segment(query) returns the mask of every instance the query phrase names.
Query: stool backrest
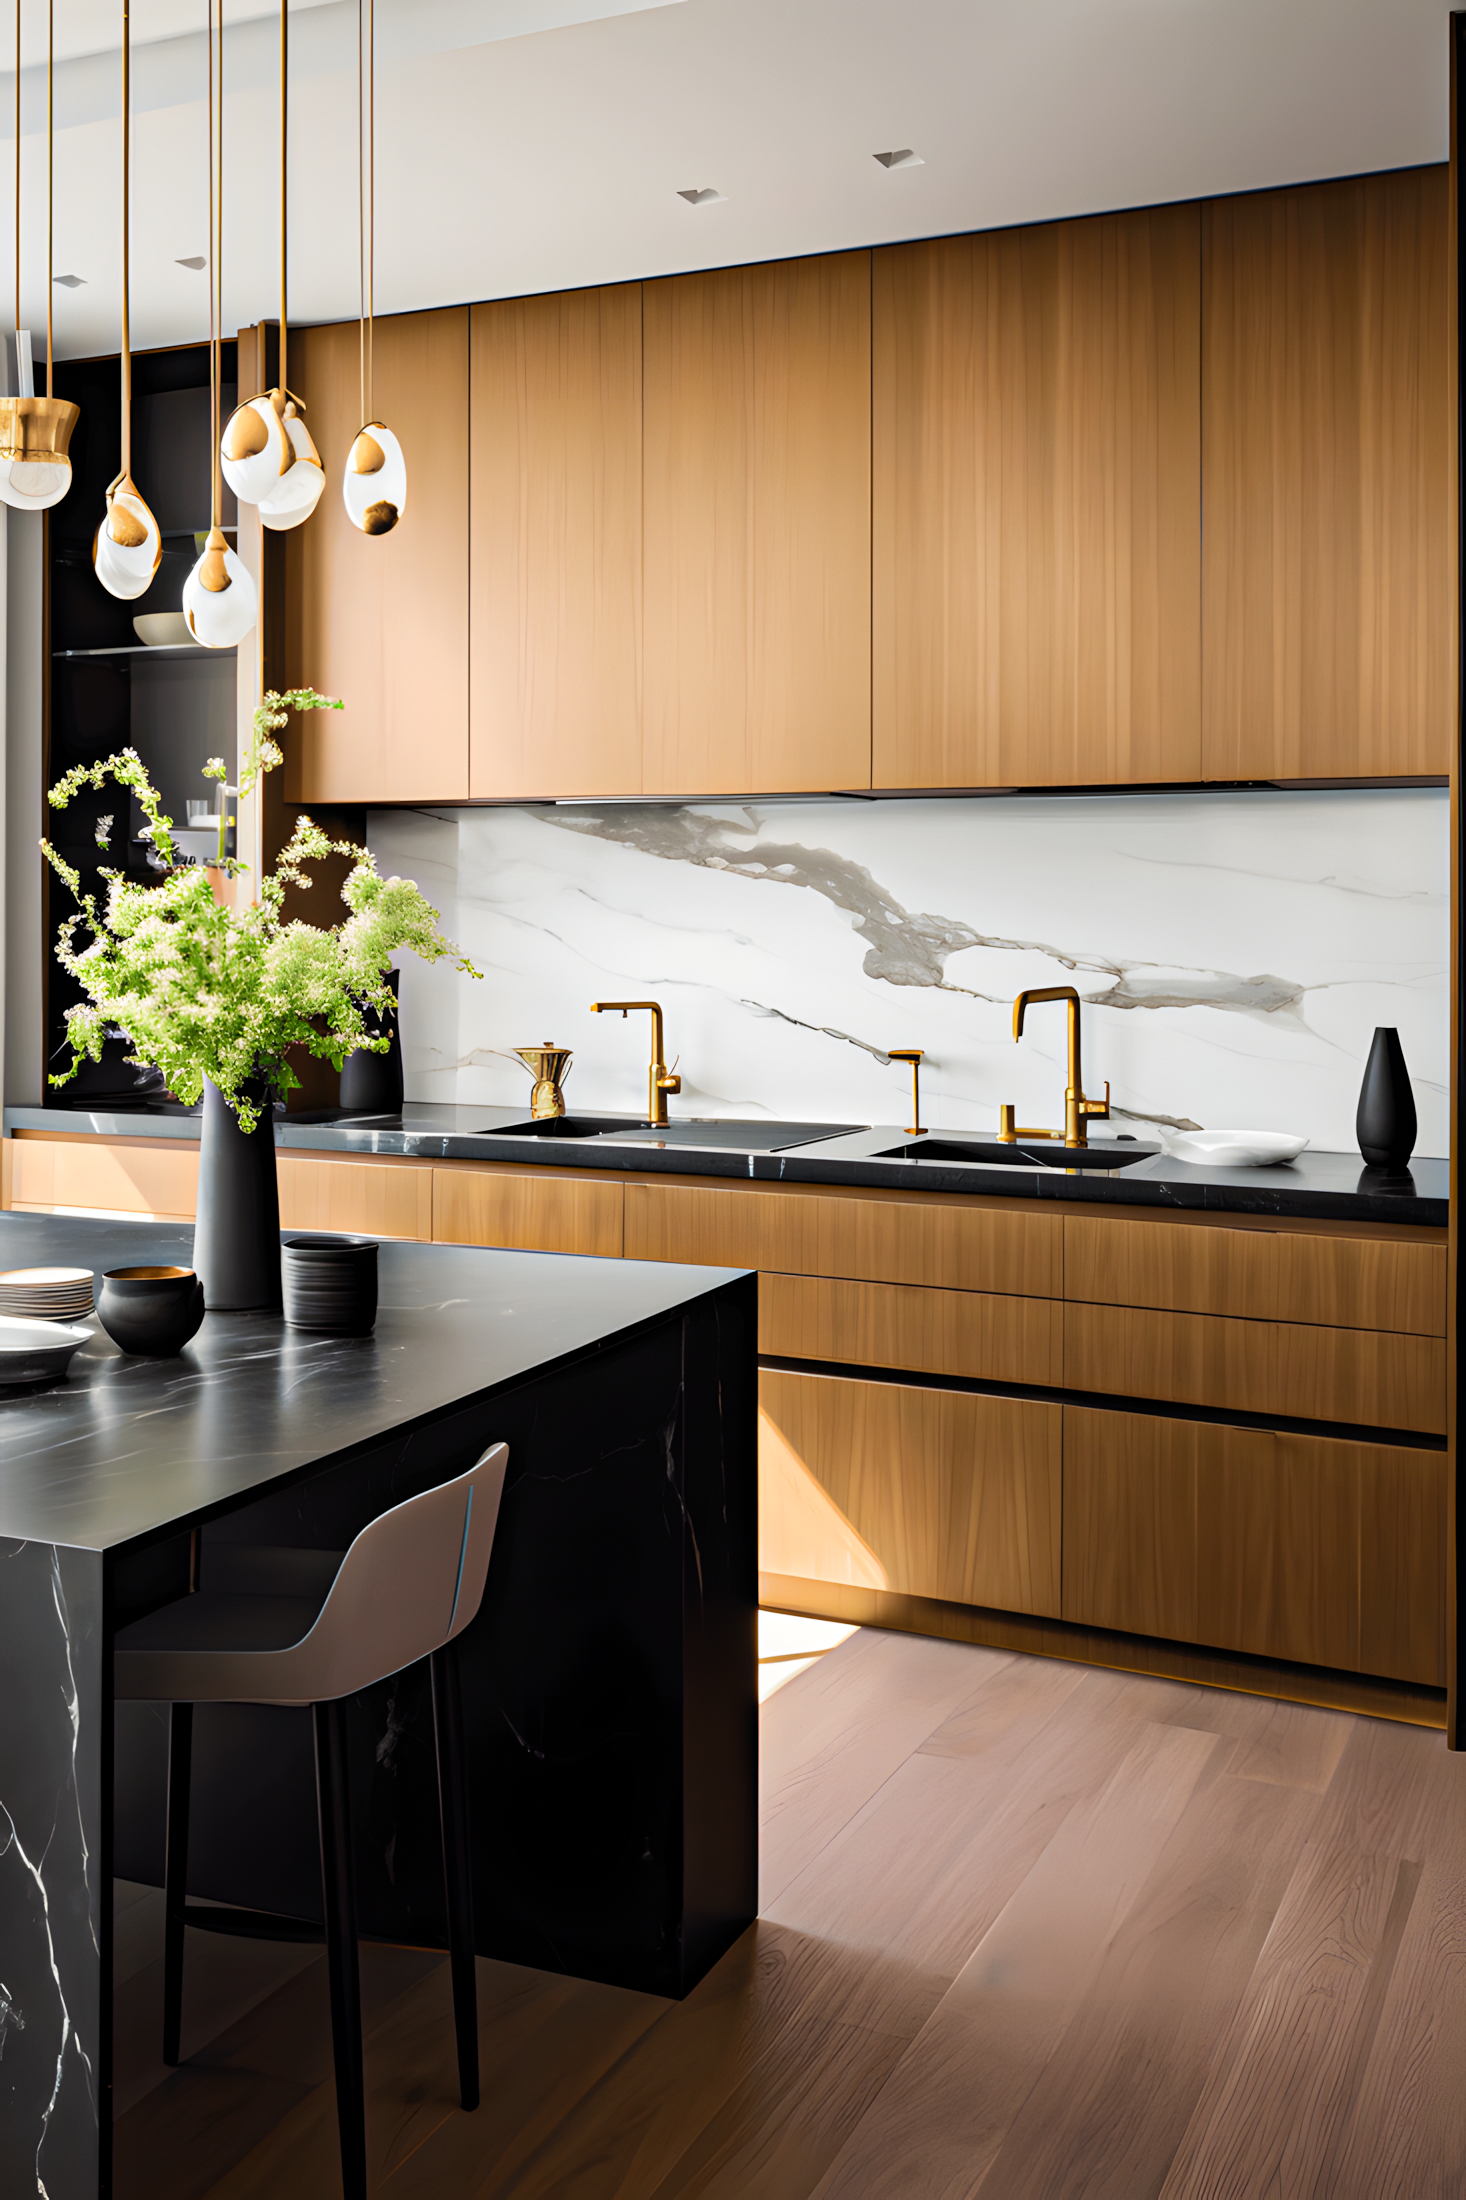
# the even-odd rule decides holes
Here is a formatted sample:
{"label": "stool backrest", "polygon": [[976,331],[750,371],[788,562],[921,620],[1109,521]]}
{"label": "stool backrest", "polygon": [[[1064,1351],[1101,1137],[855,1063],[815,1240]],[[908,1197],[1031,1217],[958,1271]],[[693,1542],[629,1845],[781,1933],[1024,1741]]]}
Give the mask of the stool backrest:
{"label": "stool backrest", "polygon": [[349,1546],[313,1627],[291,1656],[310,1670],[298,1693],[316,1702],[354,1693],[442,1648],[471,1622],[482,1600],[508,1462],[507,1445],[492,1445],[468,1473],[399,1504],[370,1522]]}

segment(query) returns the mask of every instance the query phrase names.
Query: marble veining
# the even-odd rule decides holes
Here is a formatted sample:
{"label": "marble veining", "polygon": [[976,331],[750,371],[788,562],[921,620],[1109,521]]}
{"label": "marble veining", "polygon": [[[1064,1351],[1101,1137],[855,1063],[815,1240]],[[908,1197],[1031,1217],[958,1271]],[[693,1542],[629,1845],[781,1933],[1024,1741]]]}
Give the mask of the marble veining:
{"label": "marble veining", "polygon": [[1011,998],[1023,986],[1075,983],[1086,1004],[1086,1080],[1093,1091],[1110,1078],[1115,1119],[1160,1132],[1225,1125],[1302,1131],[1316,1147],[1348,1151],[1362,1067],[1376,1023],[1398,1026],[1414,1078],[1424,1154],[1446,1151],[1447,803],[1440,789],[1213,792],[987,800],[543,807],[371,813],[369,835],[382,868],[417,878],[486,978],[481,985],[404,961],[403,1020],[409,1098],[500,1106],[523,1103],[526,1079],[511,1049],[550,1038],[575,1048],[573,1098],[581,1107],[636,1108],[644,1091],[644,1038],[587,1011],[607,991],[657,995],[685,1083],[674,1113],[893,1120],[910,1085],[889,1047],[924,1045],[923,1118],[943,1128],[992,1129],[998,1103],[1012,1099],[1026,1121],[1051,1122],[1062,1099],[1064,1035],[1059,1011],[1036,1011],[1020,1047],[1010,1037]]}

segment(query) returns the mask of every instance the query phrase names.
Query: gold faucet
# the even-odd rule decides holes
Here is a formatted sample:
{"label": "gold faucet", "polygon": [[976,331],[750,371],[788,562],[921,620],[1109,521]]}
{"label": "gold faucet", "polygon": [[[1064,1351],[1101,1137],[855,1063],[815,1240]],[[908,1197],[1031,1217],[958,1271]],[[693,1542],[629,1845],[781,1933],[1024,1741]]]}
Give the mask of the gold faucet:
{"label": "gold faucet", "polygon": [[924,1057],[924,1049],[895,1049],[887,1050],[888,1060],[910,1064],[912,1073],[912,1102],[913,1124],[906,1127],[906,1135],[926,1135],[920,1122],[919,1081],[919,1066]]}
{"label": "gold faucet", "polygon": [[1081,1061],[1080,998],[1075,988],[1064,986],[1024,990],[1014,999],[1013,1032],[1015,1043],[1022,1035],[1026,1007],[1032,1003],[1062,999],[1067,1005],[1068,1066],[1065,1099],[1065,1125],[1063,1133],[1015,1125],[1015,1108],[1007,1103],[1000,1110],[999,1141],[1011,1144],[1020,1138],[1062,1138],[1067,1147],[1087,1147],[1087,1120],[1109,1118],[1110,1088],[1106,1080],[1104,1103],[1087,1099],[1082,1088]]}
{"label": "gold faucet", "polygon": [[663,1019],[660,1005],[654,1001],[608,1001],[590,1004],[593,1013],[620,1012],[624,1018],[629,1010],[649,1010],[652,1017],[652,1058],[649,1069],[649,1117],[652,1127],[666,1127],[669,1121],[666,1103],[667,1094],[681,1091],[681,1077],[668,1072],[664,1059]]}

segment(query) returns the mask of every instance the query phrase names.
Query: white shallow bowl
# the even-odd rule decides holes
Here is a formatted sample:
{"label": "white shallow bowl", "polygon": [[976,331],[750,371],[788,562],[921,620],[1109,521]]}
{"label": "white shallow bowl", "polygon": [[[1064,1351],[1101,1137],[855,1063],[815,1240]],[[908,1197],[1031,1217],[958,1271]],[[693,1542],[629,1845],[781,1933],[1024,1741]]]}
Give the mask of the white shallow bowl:
{"label": "white shallow bowl", "polygon": [[72,1356],[96,1334],[92,1330],[49,1321],[0,1317],[0,1386],[65,1377]]}
{"label": "white shallow bowl", "polygon": [[1219,1167],[1242,1167],[1279,1165],[1293,1161],[1308,1145],[1307,1138],[1289,1133],[1251,1131],[1235,1129],[1217,1129],[1173,1134],[1169,1142],[1169,1151],[1174,1158],[1200,1165]]}
{"label": "white shallow bowl", "polygon": [[176,646],[192,644],[194,638],[183,613],[179,611],[135,615],[133,622],[134,629],[140,641],[150,647]]}

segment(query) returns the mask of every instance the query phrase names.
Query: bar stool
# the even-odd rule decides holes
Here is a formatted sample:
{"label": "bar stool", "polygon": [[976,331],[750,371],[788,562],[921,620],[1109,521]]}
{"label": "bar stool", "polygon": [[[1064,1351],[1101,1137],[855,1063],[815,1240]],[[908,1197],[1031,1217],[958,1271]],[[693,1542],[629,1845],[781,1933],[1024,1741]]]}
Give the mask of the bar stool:
{"label": "bar stool", "polygon": [[165,1874],[165,2060],[177,2064],[180,2046],[193,1704],[230,1702],[312,1708],[334,2062],[345,2200],[366,2200],[365,2104],[358,1953],[344,1699],[422,1659],[430,1660],[451,1972],[462,2107],[478,2106],[479,2076],[469,1833],[456,1667],[449,1646],[475,1616],[483,1595],[508,1460],[506,1444],[491,1446],[469,1472],[382,1513],[359,1533],[345,1554],[252,1550],[245,1568],[260,1584],[252,1593],[203,1588],[118,1631],[114,1639],[114,1694],[121,1699],[171,1703]]}

